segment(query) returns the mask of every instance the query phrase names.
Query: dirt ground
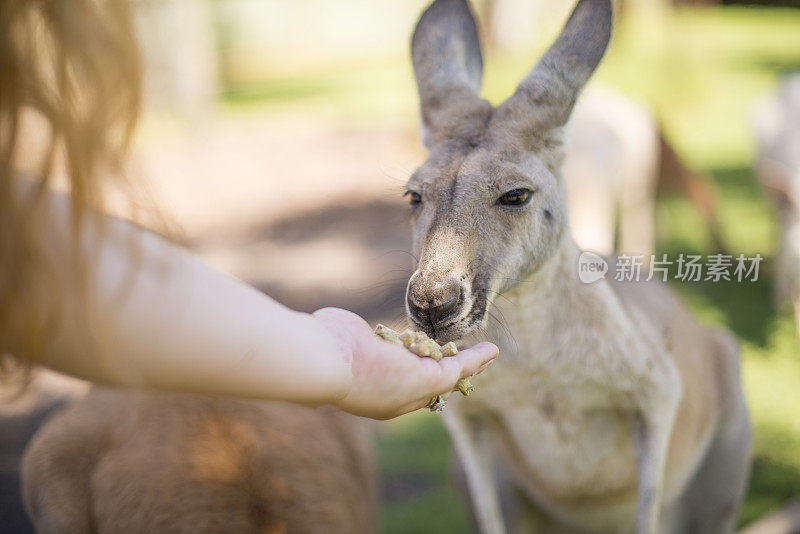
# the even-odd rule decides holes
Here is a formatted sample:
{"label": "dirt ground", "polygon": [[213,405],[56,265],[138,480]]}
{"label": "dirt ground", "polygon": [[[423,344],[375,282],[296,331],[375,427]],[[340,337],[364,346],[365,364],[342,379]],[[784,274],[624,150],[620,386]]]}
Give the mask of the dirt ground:
{"label": "dirt ground", "polygon": [[[307,312],[325,306],[342,306],[363,315],[371,324],[380,321],[392,324],[402,320],[404,288],[412,266],[406,202],[401,198],[405,181],[424,156],[413,125],[376,123],[340,124],[311,117],[302,119],[250,114],[220,117],[188,129],[178,129],[151,122],[144,124],[143,139],[133,159],[135,173],[144,178],[149,196],[176,235],[211,264],[250,283],[288,306]],[[7,401],[12,386],[0,386],[0,391],[0,446],[0,534],[33,532],[22,510],[19,489],[19,460],[25,445],[42,422],[68,399],[84,393],[86,384],[46,374],[23,398]]]}
{"label": "dirt ground", "polygon": [[147,178],[156,205],[178,228],[178,233],[201,256],[218,268],[250,283],[289,306],[308,311],[327,305],[347,306],[371,319],[402,312],[402,302],[391,301],[403,290],[412,264],[408,251],[410,239],[406,201],[401,198],[405,181],[424,156],[413,125],[374,123],[344,124],[311,119],[248,116],[228,117],[202,129],[202,133],[165,141],[150,141],[137,159],[137,168]]}

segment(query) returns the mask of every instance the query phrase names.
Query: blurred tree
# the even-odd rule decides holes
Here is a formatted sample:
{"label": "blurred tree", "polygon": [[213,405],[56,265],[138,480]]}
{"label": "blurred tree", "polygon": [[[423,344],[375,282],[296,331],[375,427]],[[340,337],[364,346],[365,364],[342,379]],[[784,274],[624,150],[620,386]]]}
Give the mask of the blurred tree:
{"label": "blurred tree", "polygon": [[217,59],[211,5],[207,0],[133,0],[132,2],[138,37],[144,60],[145,76],[145,96],[148,106],[175,112],[192,120],[201,118],[208,113],[215,104],[218,91]]}

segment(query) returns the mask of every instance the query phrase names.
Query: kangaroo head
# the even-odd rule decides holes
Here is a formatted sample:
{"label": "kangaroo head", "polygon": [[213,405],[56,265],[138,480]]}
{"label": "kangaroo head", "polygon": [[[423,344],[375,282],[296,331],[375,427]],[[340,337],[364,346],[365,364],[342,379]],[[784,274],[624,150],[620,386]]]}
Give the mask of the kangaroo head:
{"label": "kangaroo head", "polygon": [[419,262],[408,284],[406,302],[408,315],[417,326],[440,340],[458,339],[484,324],[492,295],[507,290],[534,271],[555,252],[567,232],[566,191],[560,175],[563,130],[579,92],[599,62],[610,37],[612,10],[610,0],[580,0],[558,38],[518,87],[514,95],[496,108],[478,96],[482,73],[482,55],[475,22],[466,0],[436,0],[423,14],[412,37],[412,56],[421,104],[424,143],[430,152],[428,159],[414,172],[407,184],[413,220],[413,250]]}

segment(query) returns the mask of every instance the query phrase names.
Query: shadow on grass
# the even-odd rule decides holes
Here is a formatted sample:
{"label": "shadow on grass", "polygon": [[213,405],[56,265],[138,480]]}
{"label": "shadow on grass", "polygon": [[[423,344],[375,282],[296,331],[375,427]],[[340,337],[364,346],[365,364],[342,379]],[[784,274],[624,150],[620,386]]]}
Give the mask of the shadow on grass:
{"label": "shadow on grass", "polygon": [[[721,317],[723,324],[729,328],[740,338],[761,347],[767,346],[769,340],[770,328],[774,320],[778,318],[778,313],[773,303],[772,290],[771,261],[762,260],[757,281],[681,282],[674,282],[673,285],[694,310],[704,319]],[[704,252],[692,248],[688,244],[677,241],[662,250],[671,258],[676,257],[680,254],[705,256]]]}
{"label": "shadow on grass", "polygon": [[[284,244],[305,242],[328,236],[345,236],[379,252],[395,248],[406,251],[410,249],[410,238],[411,232],[409,210],[405,203],[373,200],[369,202],[346,205],[339,204],[329,205],[315,211],[303,214],[299,217],[292,217],[281,220],[256,230],[259,238],[266,238]],[[409,267],[412,262],[409,255]]]}
{"label": "shadow on grass", "polygon": [[457,533],[471,532],[468,508],[453,478],[452,471],[454,457],[448,436],[439,416],[424,411],[382,424],[378,441],[379,460],[383,481],[383,496],[382,531],[386,534],[426,534],[430,532]]}
{"label": "shadow on grass", "polygon": [[750,196],[749,201],[761,199],[765,201],[762,189],[752,168],[748,167],[740,167],[722,167],[712,168],[709,172],[716,185],[721,189],[720,193],[725,197],[731,196],[744,193]]}
{"label": "shadow on grass", "polygon": [[[756,250],[745,252],[745,256],[751,257],[758,253],[764,258],[759,268],[758,280],[754,282],[728,282],[705,285],[702,289],[707,296],[726,317],[728,326],[740,337],[760,346],[766,346],[769,324],[779,316],[773,302],[773,284],[772,253],[777,236],[774,214],[752,169],[748,167],[711,168],[711,174],[720,192],[720,213],[723,220],[723,228],[730,236],[729,242],[735,247],[738,242],[735,238],[740,236],[749,243],[758,243]],[[733,248],[730,253],[737,255],[744,251]]]}
{"label": "shadow on grass", "polygon": [[755,426],[755,442],[750,481],[745,501],[740,511],[740,524],[745,525],[780,507],[788,500],[800,493],[800,468],[795,464],[780,460],[783,450],[796,450],[799,445],[793,435],[776,425],[762,423]]}
{"label": "shadow on grass", "polygon": [[[675,286],[701,316],[714,315],[742,339],[762,347],[767,345],[770,325],[779,316],[772,299],[773,284],[772,253],[777,236],[776,225],[771,209],[751,169],[747,167],[711,168],[710,172],[718,192],[718,212],[725,241],[734,260],[740,253],[751,259],[757,253],[762,256],[757,281],[675,282]],[[701,235],[708,231],[700,226],[702,221],[685,199],[669,196],[659,200],[662,217],[658,222],[668,227],[666,231],[660,233],[659,252],[668,254],[669,259],[677,258],[681,254],[706,256],[713,253],[707,245],[710,241]],[[672,277],[678,269],[673,265]]]}
{"label": "shadow on grass", "polygon": [[259,289],[285,305],[297,310],[308,312],[327,306],[341,307],[359,314],[370,322],[380,321],[402,321],[405,316],[404,307],[406,285],[412,272],[411,240],[407,206],[396,202],[372,201],[360,203],[329,205],[316,210],[291,216],[253,229],[250,239],[257,241],[269,241],[286,247],[299,246],[330,237],[343,237],[368,251],[369,257],[382,259],[381,265],[385,265],[385,271],[381,272],[382,282],[362,287],[345,287],[333,285],[325,289],[314,288],[308,290],[288,289],[279,283],[269,284],[255,284]]}
{"label": "shadow on grass", "polygon": [[762,54],[751,53],[749,54],[741,54],[727,59],[730,64],[738,70],[745,69],[755,69],[771,73],[786,74],[800,70],[800,57],[796,56],[769,56],[767,57]]}
{"label": "shadow on grass", "polygon": [[767,345],[772,322],[777,318],[777,313],[773,305],[772,296],[772,281],[769,275],[761,273],[757,281],[705,283],[701,286],[700,290],[725,317],[727,326],[733,330],[739,338],[746,340],[762,347]]}

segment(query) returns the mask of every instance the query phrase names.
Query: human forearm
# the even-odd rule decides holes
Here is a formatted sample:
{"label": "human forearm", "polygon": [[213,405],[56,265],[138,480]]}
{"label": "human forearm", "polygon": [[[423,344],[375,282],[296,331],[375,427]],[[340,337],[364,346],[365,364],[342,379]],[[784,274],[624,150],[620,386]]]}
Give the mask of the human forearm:
{"label": "human forearm", "polygon": [[[104,232],[99,232],[97,216],[89,218],[81,233],[86,252],[84,289],[77,284],[77,270],[63,267],[55,271],[61,296],[58,300],[60,321],[56,339],[45,356],[44,364],[68,373],[113,384],[265,398],[275,398],[315,403],[332,402],[347,393],[351,376],[348,350],[311,316],[289,310],[253,288],[212,269],[190,253],[157,236],[113,218],[106,218]],[[75,250],[67,233],[68,209],[65,198],[54,195],[45,232],[50,263],[61,266],[73,266]]]}

